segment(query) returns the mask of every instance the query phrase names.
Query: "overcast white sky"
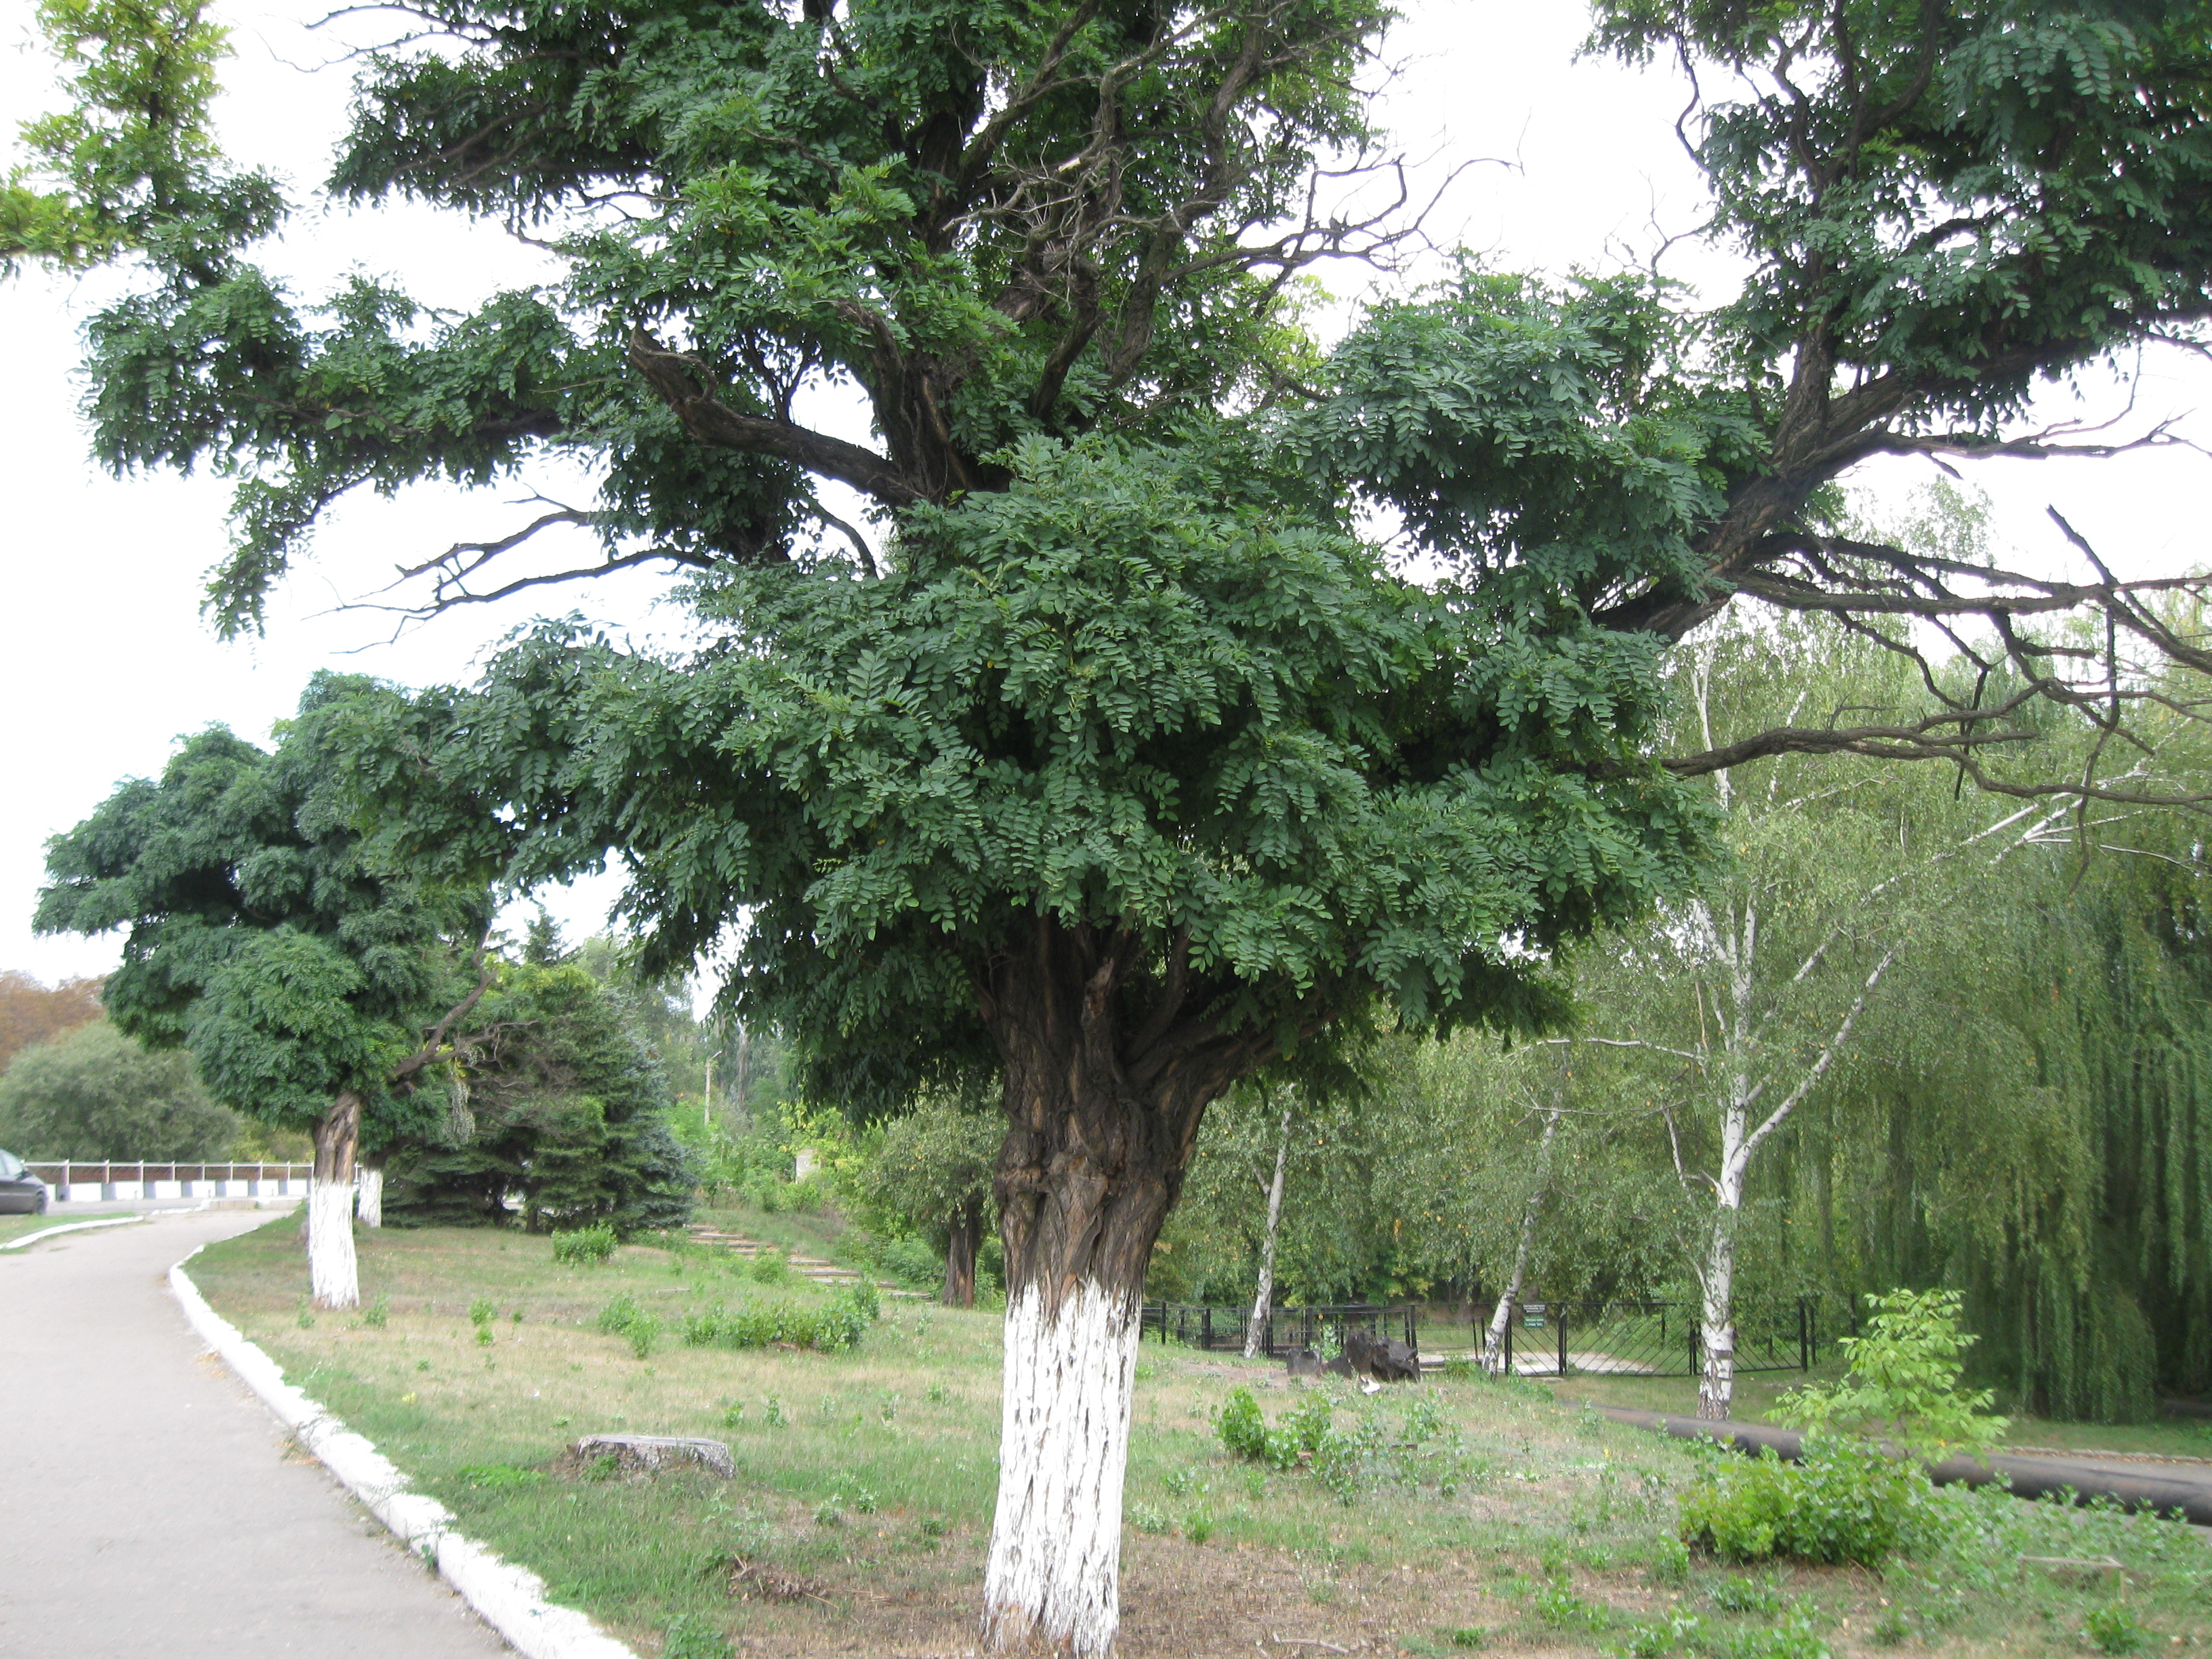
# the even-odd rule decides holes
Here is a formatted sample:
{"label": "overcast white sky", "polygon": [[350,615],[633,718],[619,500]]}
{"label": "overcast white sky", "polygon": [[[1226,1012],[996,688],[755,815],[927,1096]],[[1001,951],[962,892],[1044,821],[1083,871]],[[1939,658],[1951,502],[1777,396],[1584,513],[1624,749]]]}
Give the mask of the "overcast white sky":
{"label": "overcast white sky", "polygon": [[[198,613],[204,579],[226,544],[227,488],[218,480],[155,476],[116,481],[91,466],[76,406],[79,330],[115,289],[111,276],[64,281],[33,273],[0,289],[0,334],[11,346],[0,411],[0,559],[7,606],[0,623],[0,964],[52,978],[105,972],[117,961],[117,939],[33,939],[28,923],[47,837],[82,818],[122,777],[156,773],[179,736],[218,723],[258,741],[323,665],[414,684],[465,678],[486,647],[543,608],[578,609],[641,636],[673,631],[680,619],[653,609],[663,579],[639,573],[447,617],[394,643],[374,617],[331,607],[380,587],[396,567],[519,525],[513,490],[464,496],[436,488],[350,501],[330,517],[310,563],[276,595],[264,639],[219,644]],[[1389,52],[1402,67],[1384,106],[1401,142],[1434,172],[1474,156],[1511,163],[1474,168],[1449,199],[1436,230],[1516,269],[1613,266],[1698,222],[1699,186],[1671,131],[1684,91],[1674,74],[1573,60],[1587,14],[1571,0],[1415,0]],[[2168,452],[2104,463],[1998,463],[1976,469],[2012,534],[2047,545],[2042,509],[2054,501],[2123,569],[2165,569],[2204,562],[2204,461]],[[217,9],[234,32],[222,133],[232,155],[290,179],[302,200],[320,176],[343,114],[349,76],[329,40],[301,26],[326,8],[237,1]],[[394,276],[418,298],[453,307],[544,272],[540,258],[491,227],[406,208],[297,222],[274,263],[307,295],[351,268]],[[0,134],[51,102],[52,68],[29,38],[27,6],[9,6],[0,28]],[[2188,364],[2149,364],[2136,400],[2145,416],[2193,412],[2212,380]],[[546,897],[574,936],[600,926],[616,885],[610,878]],[[1729,280],[1724,263],[1675,257],[1669,274],[1714,286]],[[1862,481],[1881,495],[1929,474],[1900,462]],[[1323,278],[1349,294],[1358,280],[1347,270]]]}

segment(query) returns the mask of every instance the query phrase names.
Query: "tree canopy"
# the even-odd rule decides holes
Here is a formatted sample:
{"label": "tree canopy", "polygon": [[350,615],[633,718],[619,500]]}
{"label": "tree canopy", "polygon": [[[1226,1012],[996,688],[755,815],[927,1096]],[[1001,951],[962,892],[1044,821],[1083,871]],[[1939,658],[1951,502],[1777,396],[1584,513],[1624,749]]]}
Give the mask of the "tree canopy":
{"label": "tree canopy", "polygon": [[370,1144],[389,1136],[405,1118],[397,1085],[432,1028],[466,993],[461,960],[489,922],[489,890],[460,891],[374,872],[360,858],[360,837],[340,814],[331,715],[349,700],[374,693],[369,682],[321,678],[272,753],[216,728],[185,740],[159,780],[128,781],[85,822],[50,844],[49,876],[34,918],[42,932],[125,933],[122,964],[105,984],[108,1014],[119,1030],[155,1047],[189,1048],[207,1090],[222,1103],[282,1128],[312,1128],[348,1091],[366,1103]]}
{"label": "tree canopy", "polygon": [[204,1160],[227,1156],[241,1127],[238,1115],[211,1101],[199,1085],[187,1054],[150,1051],[100,1019],[23,1051],[0,1079],[0,1145],[28,1159]]}

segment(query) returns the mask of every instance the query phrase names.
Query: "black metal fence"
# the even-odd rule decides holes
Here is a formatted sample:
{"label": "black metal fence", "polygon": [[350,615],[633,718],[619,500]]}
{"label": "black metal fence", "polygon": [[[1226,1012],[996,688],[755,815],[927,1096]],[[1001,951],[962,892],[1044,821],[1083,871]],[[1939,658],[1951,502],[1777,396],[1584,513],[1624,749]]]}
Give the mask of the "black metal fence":
{"label": "black metal fence", "polygon": [[[1346,1331],[1361,1328],[1417,1347],[1418,1310],[1412,1305],[1358,1304],[1277,1308],[1269,1314],[1260,1351],[1278,1358],[1301,1348],[1314,1349],[1327,1333],[1340,1343]],[[1142,1331],[1202,1349],[1243,1349],[1250,1316],[1249,1310],[1158,1303],[1146,1304],[1142,1311]]]}
{"label": "black metal fence", "polygon": [[[1612,1375],[1662,1377],[1700,1375],[1705,1365],[1699,1310],[1692,1304],[1641,1301],[1581,1304],[1528,1301],[1515,1304],[1504,1334],[1499,1368],[1521,1376]],[[1735,1370],[1740,1373],[1811,1370],[1823,1341],[1814,1297],[1797,1297],[1793,1303],[1738,1311]],[[1475,1326],[1478,1348],[1488,1327],[1486,1320]]]}

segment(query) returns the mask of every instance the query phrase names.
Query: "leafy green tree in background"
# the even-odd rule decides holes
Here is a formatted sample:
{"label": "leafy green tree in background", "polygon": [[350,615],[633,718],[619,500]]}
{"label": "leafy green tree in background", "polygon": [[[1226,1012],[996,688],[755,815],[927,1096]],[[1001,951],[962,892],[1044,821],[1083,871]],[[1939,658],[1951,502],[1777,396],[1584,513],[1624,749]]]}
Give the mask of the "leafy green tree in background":
{"label": "leafy green tree in background", "polygon": [[670,1093],[658,1060],[629,1021],[623,999],[578,965],[503,965],[471,1020],[480,1030],[458,1045],[444,1068],[452,1093],[444,1121],[394,1146],[386,1162],[389,1212],[401,1224],[501,1224],[514,1215],[532,1231],[610,1223],[621,1233],[681,1225],[690,1216],[695,1172],[667,1126]]}
{"label": "leafy green tree in background", "polygon": [[21,1052],[0,1079],[0,1145],[27,1159],[206,1160],[225,1157],[241,1126],[235,1114],[210,1099],[195,1078],[191,1060],[184,1053],[149,1050],[102,1019]]}
{"label": "leafy green tree in background", "polygon": [[[382,730],[383,783],[409,818],[385,833],[461,879],[556,878],[619,851],[653,968],[685,967],[750,910],[732,1002],[803,1045],[823,1095],[868,1106],[995,1064],[1008,1127],[995,1182],[1008,1273],[1006,1441],[985,1601],[993,1643],[1111,1646],[1136,1297],[1211,1101],[1261,1071],[1326,1068],[1383,1026],[1534,1028],[1563,1017],[1562,950],[1688,887],[1712,820],[1683,778],[1800,750],[1949,761],[1990,788],[2034,788],[2038,705],[2130,712],[2131,683],[2012,632],[2015,616],[2099,606],[2119,639],[2197,661],[2196,648],[2127,587],[1952,567],[1838,533],[1828,485],[1875,453],[2048,453],[2020,421],[2034,380],[2200,324],[2212,301],[2203,6],[1978,3],[1600,7],[1602,43],[1724,65],[1738,99],[1692,117],[1726,238],[1753,267],[1741,301],[1709,315],[1640,278],[1553,284],[1470,271],[1439,295],[1381,307],[1327,362],[1299,327],[1295,273],[1333,255],[1387,258],[1414,226],[1343,203],[1381,159],[1361,79],[1389,14],[1369,0],[808,1],[798,9],[667,0],[550,11],[431,0],[428,40],[369,58],[329,193],[505,218],[564,263],[558,280],[448,318],[365,277],[303,307],[252,262],[285,210],[264,181],[233,177],[165,103],[155,36],[200,41],[193,6],[67,12],[49,26],[103,67],[77,88],[82,144],[43,144],[32,252],[64,259],[141,247],[146,279],[90,329],[95,447],[115,467],[234,466],[239,542],[212,586],[222,625],[247,628],[331,501],[426,478],[491,486],[548,453],[597,473],[599,497],[431,562],[424,608],[643,562],[678,567],[709,647],[667,660],[557,629],[515,647],[474,693],[434,695]],[[1656,750],[1665,650],[1738,597],[1846,616],[1917,652],[1916,618],[1979,629],[1989,673],[1929,680],[1881,725],[1787,724],[1662,763]],[[844,383],[867,400],[872,445],[807,427],[801,394]],[[597,539],[572,572],[495,562],[560,526]],[[834,483],[891,532],[878,555],[823,493]],[[2160,796],[2088,774],[2059,787],[2101,800]],[[1360,539],[1363,507],[1405,529],[1395,550]],[[52,214],[119,232],[59,235]]]}
{"label": "leafy green tree in background", "polygon": [[35,924],[43,932],[125,933],[122,964],[105,984],[106,1006],[118,1030],[155,1048],[188,1049],[208,1093],[234,1109],[283,1129],[312,1129],[316,1154],[307,1207],[310,1284],[319,1306],[351,1308],[360,1300],[350,1222],[357,1148],[387,1142],[425,1108],[410,1096],[417,1076],[436,1061],[484,988],[477,971],[490,915],[489,892],[378,874],[363,861],[359,838],[335,809],[331,787],[346,769],[337,714],[352,700],[386,696],[367,680],[318,678],[272,753],[216,728],[185,741],[158,780],[128,781],[83,823],[52,841]]}
{"label": "leafy green tree in background", "polygon": [[888,1231],[910,1231],[924,1238],[945,1256],[945,1273],[940,1297],[947,1305],[969,1307],[975,1304],[977,1254],[992,1208],[992,1182],[1004,1127],[986,1091],[972,1086],[926,1090],[910,1110],[892,1120],[872,1147],[860,1179],[865,1215],[890,1221]]}

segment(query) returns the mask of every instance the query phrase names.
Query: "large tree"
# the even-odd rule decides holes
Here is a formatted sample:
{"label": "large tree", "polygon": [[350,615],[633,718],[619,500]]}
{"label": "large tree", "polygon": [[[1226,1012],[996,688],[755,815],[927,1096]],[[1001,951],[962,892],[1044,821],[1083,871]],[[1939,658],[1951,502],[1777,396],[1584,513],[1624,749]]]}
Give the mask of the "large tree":
{"label": "large tree", "polygon": [[382,696],[369,682],[320,676],[272,753],[216,727],[185,740],[158,780],[128,780],[85,822],[52,841],[34,924],[43,932],[124,933],[123,963],[105,982],[108,1015],[119,1030],[155,1048],[188,1049],[206,1091],[221,1104],[280,1128],[313,1132],[315,1152],[307,1205],[309,1284],[318,1305],[348,1309],[360,1301],[351,1225],[357,1151],[392,1138],[416,1109],[406,1100],[416,1079],[447,1052],[454,1024],[477,1001],[490,893],[382,873],[363,860],[361,838],[336,811],[336,786],[346,766],[334,717],[351,699]]}
{"label": "large tree", "polygon": [[[1879,453],[2044,453],[2020,423],[2034,380],[2200,321],[2212,301],[2203,4],[1606,4],[1598,33],[1620,50],[1725,63],[1736,100],[1704,110],[1697,141],[1730,238],[1753,268],[1740,301],[1708,316],[1648,281],[1540,282],[1469,271],[1434,297],[1382,307],[1326,360],[1300,328],[1298,271],[1332,254],[1385,258],[1411,229],[1376,149],[1364,81],[1388,11],[1370,0],[629,0],[598,5],[419,0],[422,34],[367,58],[331,198],[412,198],[509,223],[562,264],[559,280],[447,317],[366,277],[308,306],[254,262],[287,210],[268,182],[227,173],[171,84],[208,60],[191,5],[53,1],[85,71],[76,126],[40,129],[46,176],[19,182],[20,252],[69,260],[137,250],[148,278],[92,326],[89,401],[100,454],[118,468],[221,463],[240,471],[237,550],[212,584],[217,618],[249,627],[328,503],[360,485],[498,483],[549,453],[597,473],[600,495],[423,561],[425,608],[647,562],[678,568],[709,646],[678,661],[557,628],[517,645],[473,693],[434,695],[383,732],[416,856],[535,880],[621,854],[652,953],[684,964],[749,913],[732,1000],[807,1045],[820,1084],[881,1099],[981,1065],[1000,1069],[1007,1127],[996,1185],[1007,1267],[1006,1445],[985,1598],[991,1638],[1103,1652],[1115,1633],[1121,1480],[1142,1272],[1210,1100],[1256,1071],[1318,1065],[1376,1024],[1534,1025],[1558,1016],[1560,947],[1686,884],[1710,817],[1680,776],[1797,748],[1953,760],[1992,787],[2112,793],[2094,776],[2050,785],[2001,757],[2033,736],[2037,699],[2128,710],[2120,640],[2195,654],[2132,591],[1936,562],[1837,533],[1826,486]],[[1912,652],[1916,617],[1953,629],[2007,688],[1941,686],[1881,725],[1804,724],[1662,763],[1654,749],[1665,649],[1740,595],[1845,615]],[[2113,661],[2051,656],[2014,619],[2101,606]],[[517,550],[560,525],[597,538],[576,571],[514,565]],[[807,423],[823,387],[858,391],[869,442]],[[825,490],[836,484],[886,532],[872,544]]]}

